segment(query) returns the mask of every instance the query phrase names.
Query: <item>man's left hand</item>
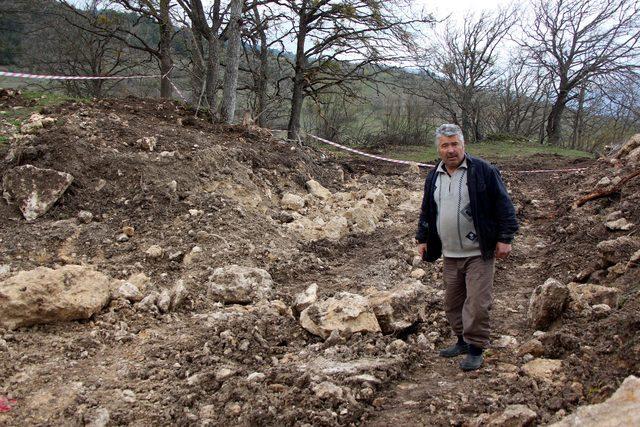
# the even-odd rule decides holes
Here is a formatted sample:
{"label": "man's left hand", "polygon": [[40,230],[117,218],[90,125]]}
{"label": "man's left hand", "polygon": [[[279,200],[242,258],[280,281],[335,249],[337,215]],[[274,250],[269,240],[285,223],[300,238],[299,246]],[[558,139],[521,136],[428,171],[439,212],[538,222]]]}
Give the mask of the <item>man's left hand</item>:
{"label": "man's left hand", "polygon": [[512,248],[511,244],[503,243],[498,241],[495,252],[495,257],[498,259],[503,259],[507,258],[510,253]]}

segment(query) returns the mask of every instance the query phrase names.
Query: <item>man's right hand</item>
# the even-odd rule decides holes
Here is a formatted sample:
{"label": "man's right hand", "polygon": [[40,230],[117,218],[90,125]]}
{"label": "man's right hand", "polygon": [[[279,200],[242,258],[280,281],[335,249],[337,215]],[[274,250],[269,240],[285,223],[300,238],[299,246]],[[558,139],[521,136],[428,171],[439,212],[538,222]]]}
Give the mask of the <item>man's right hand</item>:
{"label": "man's right hand", "polygon": [[425,243],[419,243],[418,246],[418,253],[421,258],[424,258],[426,250],[427,250],[427,244]]}

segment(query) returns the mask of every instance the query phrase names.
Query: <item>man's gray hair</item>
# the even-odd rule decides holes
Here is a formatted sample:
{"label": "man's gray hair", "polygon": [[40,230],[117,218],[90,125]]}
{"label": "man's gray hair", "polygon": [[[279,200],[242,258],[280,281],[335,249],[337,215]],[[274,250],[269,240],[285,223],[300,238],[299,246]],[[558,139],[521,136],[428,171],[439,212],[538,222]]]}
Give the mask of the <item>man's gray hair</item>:
{"label": "man's gray hair", "polygon": [[461,129],[458,125],[454,124],[443,124],[437,128],[435,132],[435,144],[438,148],[438,141],[440,137],[444,136],[449,137],[454,136],[458,136],[464,145],[464,138],[463,133]]}

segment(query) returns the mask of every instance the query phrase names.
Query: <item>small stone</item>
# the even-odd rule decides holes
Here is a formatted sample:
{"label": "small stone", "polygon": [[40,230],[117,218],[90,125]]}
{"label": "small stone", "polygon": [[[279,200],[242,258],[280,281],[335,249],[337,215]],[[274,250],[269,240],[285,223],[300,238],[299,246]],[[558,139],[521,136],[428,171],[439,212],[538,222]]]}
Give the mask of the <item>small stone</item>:
{"label": "small stone", "polygon": [[522,368],[525,373],[532,378],[550,383],[559,380],[562,367],[562,361],[557,359],[535,359],[525,364]]}
{"label": "small stone", "polygon": [[173,180],[167,184],[167,186],[170,191],[175,193],[177,190],[177,181]]}
{"label": "small stone", "polygon": [[407,349],[408,345],[407,343],[400,339],[397,339],[393,341],[384,349],[388,353],[399,353],[403,352]]}
{"label": "small stone", "polygon": [[122,400],[128,403],[132,403],[136,402],[136,395],[134,391],[127,389],[122,392]]}
{"label": "small stone", "polygon": [[108,410],[100,407],[88,414],[84,416],[85,427],[105,427],[109,424],[110,418],[110,414]]}
{"label": "small stone", "polygon": [[633,228],[634,224],[628,221],[627,219],[623,218],[618,218],[620,219],[605,222],[605,226],[608,230],[613,231],[627,231]]}
{"label": "small stone", "polygon": [[258,372],[253,372],[247,376],[247,381],[252,382],[261,382],[265,380],[266,379],[266,375],[264,373]]}
{"label": "small stone", "polygon": [[518,355],[523,356],[526,354],[529,354],[538,357],[544,355],[545,350],[544,346],[540,340],[536,339],[532,339],[522,344],[518,350]]}
{"label": "small stone", "polygon": [[326,381],[321,383],[312,385],[312,389],[318,398],[323,399],[328,399],[332,398],[338,400],[342,400],[344,395],[344,390],[340,387],[330,382]]}
{"label": "small stone", "polygon": [[327,199],[331,198],[331,192],[320,184],[320,183],[314,180],[310,180],[305,183],[310,194],[314,196],[323,200],[327,200]]}
{"label": "small stone", "polygon": [[152,292],[142,299],[136,306],[137,309],[146,311],[157,312],[158,308],[156,303],[160,295],[156,292]]}
{"label": "small stone", "polygon": [[135,231],[135,230],[133,227],[129,226],[124,226],[122,229],[122,233],[129,237],[131,237],[134,235]]}
{"label": "small stone", "polygon": [[8,349],[8,345],[5,339],[0,338],[0,351],[7,351]]}
{"label": "small stone", "polygon": [[312,283],[303,293],[299,293],[296,297],[292,308],[296,317],[299,317],[300,313],[309,306],[317,301],[317,296],[318,286],[316,283]]}
{"label": "small stone", "polygon": [[610,314],[611,310],[612,310],[610,306],[606,304],[597,304],[591,307],[591,308],[594,315],[599,318],[605,317]]}
{"label": "small stone", "polygon": [[223,381],[228,378],[236,374],[237,370],[227,367],[222,367],[215,372],[215,379],[219,381]]}
{"label": "small stone", "polygon": [[169,290],[165,289],[160,294],[156,303],[156,304],[161,313],[166,313],[170,310],[171,302],[171,295]]}
{"label": "small stone", "polygon": [[164,252],[163,248],[158,245],[151,245],[145,252],[145,253],[149,258],[156,259],[160,258],[163,256]]}
{"label": "small stone", "polygon": [[93,215],[90,211],[81,210],[78,214],[77,216],[79,221],[86,224],[91,222],[93,219]]}
{"label": "small stone", "polygon": [[600,179],[596,185],[596,186],[600,187],[607,186],[611,184],[611,179],[608,177],[604,177]]}
{"label": "small stone", "polygon": [[174,251],[176,252],[171,252],[168,257],[169,261],[182,262],[182,259],[183,261],[185,255],[184,252],[180,251]]}
{"label": "small stone", "polygon": [[170,307],[173,311],[180,306],[183,302],[188,294],[188,291],[185,285],[183,280],[178,280],[174,286],[171,291],[171,300]]}
{"label": "small stone", "polygon": [[119,243],[123,243],[129,241],[129,236],[123,233],[116,235],[116,241]]}
{"label": "small stone", "polygon": [[115,296],[123,298],[133,302],[137,302],[142,300],[143,296],[138,287],[133,284],[129,282],[124,282],[117,290]]}
{"label": "small stone", "polygon": [[493,342],[493,347],[498,348],[514,348],[518,346],[518,342],[517,339],[511,336],[507,335],[502,335],[494,344]]}
{"label": "small stone", "polygon": [[282,208],[291,210],[298,211],[304,208],[305,204],[305,199],[300,196],[295,194],[289,193],[284,194],[280,203]]}
{"label": "small stone", "polygon": [[426,274],[425,270],[421,268],[417,268],[411,272],[411,277],[416,279],[420,279],[426,275]]}
{"label": "small stone", "polygon": [[145,137],[141,138],[136,141],[136,145],[140,148],[147,151],[153,151],[157,144],[157,138],[155,137]]}

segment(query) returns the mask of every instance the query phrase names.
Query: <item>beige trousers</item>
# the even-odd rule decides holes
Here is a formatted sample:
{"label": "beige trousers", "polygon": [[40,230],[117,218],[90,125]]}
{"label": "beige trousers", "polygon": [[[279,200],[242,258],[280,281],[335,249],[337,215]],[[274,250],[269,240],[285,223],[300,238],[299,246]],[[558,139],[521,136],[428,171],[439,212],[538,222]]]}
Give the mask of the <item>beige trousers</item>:
{"label": "beige trousers", "polygon": [[446,289],[444,305],[447,318],[453,331],[457,335],[462,335],[466,342],[485,349],[489,344],[490,333],[489,312],[492,302],[492,289],[494,274],[494,259],[484,260],[479,256],[464,258],[444,258],[443,277]]}

